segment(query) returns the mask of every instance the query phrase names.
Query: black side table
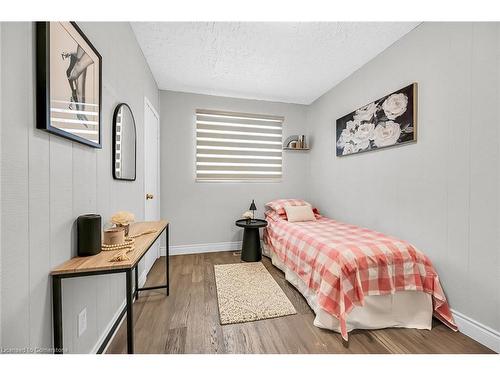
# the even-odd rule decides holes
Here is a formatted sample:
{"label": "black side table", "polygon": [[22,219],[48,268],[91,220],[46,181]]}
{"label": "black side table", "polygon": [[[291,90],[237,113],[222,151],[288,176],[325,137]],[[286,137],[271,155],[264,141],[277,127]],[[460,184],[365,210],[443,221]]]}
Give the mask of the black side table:
{"label": "black side table", "polygon": [[242,245],[241,260],[248,262],[255,262],[260,261],[262,257],[262,253],[260,243],[259,228],[266,227],[268,224],[266,220],[258,219],[254,219],[250,220],[246,219],[242,219],[235,222],[236,226],[244,228],[243,242]]}

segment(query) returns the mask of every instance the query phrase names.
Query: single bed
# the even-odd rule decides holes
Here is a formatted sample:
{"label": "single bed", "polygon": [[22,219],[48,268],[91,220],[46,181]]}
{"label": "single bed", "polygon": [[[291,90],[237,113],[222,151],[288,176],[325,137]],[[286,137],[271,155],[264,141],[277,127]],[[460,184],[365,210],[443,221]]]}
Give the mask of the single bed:
{"label": "single bed", "polygon": [[433,315],[453,330],[457,330],[437,274],[428,258],[409,243],[371,230],[344,223],[322,216],[314,209],[315,221],[288,222],[283,206],[308,204],[299,200],[278,200],[266,204],[271,209],[266,212],[267,226],[264,231],[263,254],[270,257],[273,264],[284,272],[287,280],[299,290],[315,313],[314,325],[339,332],[346,341],[350,330],[357,329],[375,329],[393,327],[431,329]]}

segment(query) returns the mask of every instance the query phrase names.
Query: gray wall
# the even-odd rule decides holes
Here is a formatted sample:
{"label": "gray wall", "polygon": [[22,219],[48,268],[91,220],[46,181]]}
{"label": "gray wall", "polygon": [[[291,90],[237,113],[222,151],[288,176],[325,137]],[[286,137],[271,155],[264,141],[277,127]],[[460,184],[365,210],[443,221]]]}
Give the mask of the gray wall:
{"label": "gray wall", "polygon": [[[415,29],[312,104],[309,109],[308,120],[314,139],[311,155],[310,184],[309,189],[313,201],[326,215],[392,234],[410,241],[429,256],[439,273],[452,308],[496,330],[500,329],[500,286],[499,241],[499,110],[500,106],[499,23],[493,23],[425,23]],[[416,144],[340,158],[335,156],[335,120],[367,103],[415,81],[419,84],[418,140]]]}
{"label": "gray wall", "polygon": [[284,137],[294,134],[307,134],[306,117],[306,106],[272,102],[240,99],[166,91],[160,91],[161,126],[161,215],[172,222],[171,233],[171,245],[185,245],[240,241],[243,232],[233,224],[249,206],[252,199],[256,201],[259,217],[263,217],[264,205],[267,201],[281,197],[306,197],[306,183],[305,178],[309,164],[307,153],[295,152],[283,152],[283,178],[281,182],[259,183],[239,183],[195,182],[195,158],[196,150],[195,109],[209,109],[285,116],[283,133]]}
{"label": "gray wall", "polygon": [[[1,343],[4,348],[18,347],[46,348],[51,346],[52,334],[49,273],[52,268],[76,255],[74,221],[79,214],[98,211],[107,221],[113,212],[124,209],[134,212],[138,220],[143,218],[143,139],[144,95],[157,107],[158,103],[158,89],[128,23],[78,23],[103,57],[102,107],[103,121],[102,125],[103,149],[96,150],[35,129],[34,116],[34,25],[30,23],[3,23],[1,36],[2,50],[1,70],[2,107],[10,110],[2,112],[1,167],[2,192],[1,273]],[[94,347],[125,298],[124,275],[63,280],[64,345],[70,352],[87,353]],[[113,109],[120,101],[129,103],[134,113],[137,124],[138,147],[137,162],[137,182],[113,181],[111,173],[111,125]],[[81,337],[77,337],[77,315],[85,306],[87,310],[88,329]]]}

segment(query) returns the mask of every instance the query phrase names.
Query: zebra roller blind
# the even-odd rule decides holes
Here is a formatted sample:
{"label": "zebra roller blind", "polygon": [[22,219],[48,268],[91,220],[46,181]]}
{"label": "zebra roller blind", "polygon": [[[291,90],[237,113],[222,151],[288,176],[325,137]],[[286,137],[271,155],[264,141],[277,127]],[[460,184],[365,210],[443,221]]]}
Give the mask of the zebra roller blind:
{"label": "zebra roller blind", "polygon": [[282,175],[282,131],[283,117],[204,110],[196,110],[196,181],[265,181],[280,180]]}

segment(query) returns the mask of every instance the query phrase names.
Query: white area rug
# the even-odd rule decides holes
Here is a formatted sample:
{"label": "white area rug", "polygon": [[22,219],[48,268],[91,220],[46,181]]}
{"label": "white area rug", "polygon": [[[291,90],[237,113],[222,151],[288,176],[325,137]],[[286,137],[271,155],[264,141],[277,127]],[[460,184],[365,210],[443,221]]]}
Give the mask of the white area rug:
{"label": "white area rug", "polygon": [[247,263],[216,265],[214,267],[217,291],[220,318],[221,324],[229,324],[253,321],[289,315],[296,314],[296,311],[292,304],[285,294],[261,262]]}

